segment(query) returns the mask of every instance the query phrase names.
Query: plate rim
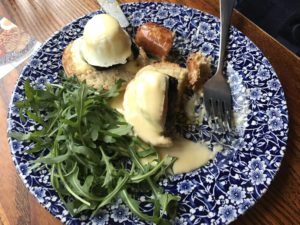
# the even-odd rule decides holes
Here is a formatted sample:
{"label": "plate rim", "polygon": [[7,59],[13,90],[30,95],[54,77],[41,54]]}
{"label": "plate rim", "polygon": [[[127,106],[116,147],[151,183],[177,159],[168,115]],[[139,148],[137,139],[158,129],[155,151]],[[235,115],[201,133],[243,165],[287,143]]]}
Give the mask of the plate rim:
{"label": "plate rim", "polygon": [[[9,103],[8,107],[7,118],[7,135],[10,130],[9,122],[11,118],[11,108],[14,103],[14,96],[19,83],[23,77],[24,72],[31,63],[35,55],[43,49],[46,44],[58,34],[61,33],[64,28],[69,26],[73,24],[77,21],[81,20],[88,16],[100,13],[104,13],[102,9],[97,9],[99,10],[91,11],[84,15],[74,19],[68,23],[62,26],[56,31],[51,34],[32,54],[29,58],[26,64],[22,69],[19,75],[13,88],[13,92],[11,94]],[[237,216],[231,221],[225,224],[235,221],[242,215],[255,205],[263,197],[274,181],[278,173],[281,168],[287,147],[289,134],[289,126],[285,129],[286,133],[286,141],[285,145],[281,147],[282,153],[282,157],[269,185],[266,186],[260,194],[254,201],[247,209],[247,210],[241,213],[237,213]],[[10,149],[11,158],[16,168],[18,174],[29,193],[33,195],[36,201],[53,216],[58,219],[65,224],[69,221],[63,221],[57,215],[52,213],[46,205],[39,201],[35,195],[31,187],[26,183],[26,179],[22,177],[22,174],[15,159],[13,152],[14,147],[13,146],[12,139],[8,134],[8,141]],[[129,2],[127,3],[120,4],[121,7],[126,6],[135,7],[135,6],[151,4],[165,5],[171,5],[171,6],[184,8],[185,11],[188,10],[198,11],[199,12],[215,18],[219,23],[219,17],[211,14],[205,11],[182,4],[175,3],[161,2]],[[279,81],[280,87],[283,87],[281,82],[274,68],[268,59],[258,46],[247,36],[235,26],[231,25],[233,28],[242,34],[244,38],[248,39],[270,64],[273,71],[276,76],[277,80]],[[286,100],[286,95],[284,91],[282,91],[282,96],[285,101],[287,125],[289,122],[289,117],[287,105]]]}

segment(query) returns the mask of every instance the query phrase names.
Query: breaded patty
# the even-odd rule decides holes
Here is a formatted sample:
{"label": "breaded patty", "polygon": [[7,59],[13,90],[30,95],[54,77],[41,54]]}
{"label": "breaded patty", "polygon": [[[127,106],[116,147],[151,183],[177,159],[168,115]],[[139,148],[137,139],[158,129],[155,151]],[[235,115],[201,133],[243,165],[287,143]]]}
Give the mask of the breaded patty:
{"label": "breaded patty", "polygon": [[62,63],[67,76],[77,76],[80,81],[85,81],[88,85],[97,89],[101,86],[105,89],[109,89],[117,80],[121,79],[125,81],[123,85],[123,90],[129,81],[134,78],[136,72],[144,66],[148,64],[148,59],[144,51],[140,48],[140,53],[136,60],[129,59],[127,63],[123,65],[118,65],[107,68],[101,68],[89,65],[84,59],[81,55],[80,50],[80,46],[81,38],[79,38],[69,44],[65,49],[63,53],[62,59]]}
{"label": "breaded patty", "polygon": [[164,61],[165,62],[157,62],[147,66],[142,69],[150,69],[150,68],[162,73],[166,74],[175,78],[178,80],[178,85],[177,87],[179,96],[183,96],[183,92],[187,86],[188,78],[188,70],[185,68],[179,66],[178,64]]}

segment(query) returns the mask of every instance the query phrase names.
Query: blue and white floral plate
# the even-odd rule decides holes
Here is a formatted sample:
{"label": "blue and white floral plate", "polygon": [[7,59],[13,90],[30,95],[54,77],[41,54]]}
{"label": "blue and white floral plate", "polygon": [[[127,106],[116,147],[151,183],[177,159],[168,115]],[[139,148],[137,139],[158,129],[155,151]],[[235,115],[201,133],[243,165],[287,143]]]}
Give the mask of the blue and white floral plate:
{"label": "blue and white floral plate", "polygon": [[[212,148],[217,144],[223,145],[223,151],[218,154],[216,158],[203,167],[192,172],[171,177],[171,181],[164,180],[159,184],[167,191],[181,196],[179,212],[174,224],[226,224],[232,221],[255,203],[267,189],[280,166],[287,141],[288,124],[287,107],[282,87],[271,65],[258,48],[246,37],[236,29],[232,27],[230,33],[227,70],[233,94],[234,109],[239,125],[234,135],[217,135],[212,132],[205,122],[200,125],[194,124],[180,130],[186,138],[198,141],[205,141]],[[219,20],[215,17],[202,12],[179,5],[158,3],[133,3],[121,5],[132,26],[127,29],[130,34],[134,33],[136,27],[147,21],[152,21],[163,25],[176,32],[175,48],[179,57],[177,62],[184,64],[186,58],[189,53],[201,50],[204,54],[212,56],[213,65],[216,65],[219,39]],[[72,217],[64,207],[58,196],[50,184],[48,171],[44,169],[29,171],[28,162],[36,157],[25,153],[33,144],[10,139],[11,150],[14,162],[26,186],[42,205],[56,217],[66,224],[148,224],[137,219],[123,203],[119,200],[102,210],[98,217],[94,218],[84,215],[79,218]],[[58,77],[58,73],[62,68],[61,59],[64,48],[73,40],[80,36],[87,21],[94,15],[101,12],[94,12],[71,23],[53,35],[36,53],[22,72],[15,89],[9,111],[9,131],[16,131],[27,132],[40,128],[28,121],[24,123],[19,117],[15,102],[24,98],[24,80],[29,79],[33,85],[43,87],[45,82],[54,82]],[[145,197],[141,196],[139,201],[143,201]]]}

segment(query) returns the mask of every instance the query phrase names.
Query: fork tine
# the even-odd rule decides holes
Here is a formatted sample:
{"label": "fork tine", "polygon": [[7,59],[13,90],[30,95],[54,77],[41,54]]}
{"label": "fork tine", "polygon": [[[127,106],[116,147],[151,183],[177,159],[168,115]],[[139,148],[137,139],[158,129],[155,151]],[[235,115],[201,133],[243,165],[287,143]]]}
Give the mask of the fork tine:
{"label": "fork tine", "polygon": [[215,123],[218,131],[219,130],[221,129],[221,121],[220,114],[220,110],[219,105],[220,107],[220,101],[217,99],[215,102],[215,109],[216,113],[215,118]]}
{"label": "fork tine", "polygon": [[205,108],[208,119],[210,118],[208,117],[210,117],[212,113],[211,110],[211,101],[209,98],[208,100],[206,99],[204,100],[205,106]]}
{"label": "fork tine", "polygon": [[231,100],[230,102],[219,100],[220,99],[214,100],[213,98],[209,98],[204,100],[205,107],[207,115],[208,121],[209,126],[214,130],[218,130],[223,133],[226,132],[231,132],[232,128],[232,124],[231,105]]}
{"label": "fork tine", "polygon": [[228,131],[231,131],[232,127],[232,119],[231,110],[231,106],[229,106],[225,104],[225,120],[223,121],[226,121],[226,124]]}
{"label": "fork tine", "polygon": [[224,131],[230,131],[228,122],[227,117],[226,110],[226,106],[225,102],[223,102],[222,107],[223,117]]}
{"label": "fork tine", "polygon": [[217,114],[216,114],[218,110],[217,109],[217,101],[212,101],[212,124],[213,130],[216,130],[217,128]]}
{"label": "fork tine", "polygon": [[212,109],[211,99],[204,99],[205,107],[206,112],[209,125],[210,127],[211,125]]}
{"label": "fork tine", "polygon": [[223,101],[219,101],[218,106],[218,123],[220,126],[220,130],[221,132],[225,132],[225,130],[226,130],[224,125],[225,117],[223,108],[224,103]]}

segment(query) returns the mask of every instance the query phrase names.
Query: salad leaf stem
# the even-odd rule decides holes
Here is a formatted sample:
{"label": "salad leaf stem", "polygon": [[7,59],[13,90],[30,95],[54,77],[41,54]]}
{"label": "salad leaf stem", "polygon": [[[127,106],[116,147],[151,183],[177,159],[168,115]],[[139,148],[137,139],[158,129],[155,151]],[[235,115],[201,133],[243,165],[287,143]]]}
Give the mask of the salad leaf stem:
{"label": "salad leaf stem", "polygon": [[[35,158],[32,162],[32,170],[38,170],[43,167],[49,170],[51,184],[66,207],[72,215],[76,216],[85,213],[95,217],[99,210],[119,198],[128,206],[133,213],[141,219],[162,225],[170,224],[166,217],[173,218],[176,212],[178,197],[164,192],[158,185],[158,179],[165,175],[173,161],[169,156],[160,160],[154,147],[144,142],[134,135],[132,126],[126,122],[122,114],[110,106],[111,99],[119,94],[122,81],[117,81],[115,85],[108,90],[91,88],[74,78],[61,77],[61,84],[46,84],[44,90],[36,89],[31,85],[29,80],[25,80],[25,98],[17,103],[22,121],[30,120],[38,129],[24,133],[18,132],[10,132],[10,137],[21,141],[32,141],[34,147],[26,152]],[[153,205],[153,212],[143,212],[141,204],[136,198],[142,194],[141,190],[145,190],[152,197],[146,197],[146,203]],[[140,162],[147,157],[152,158],[156,156],[154,160],[146,164]]]}

